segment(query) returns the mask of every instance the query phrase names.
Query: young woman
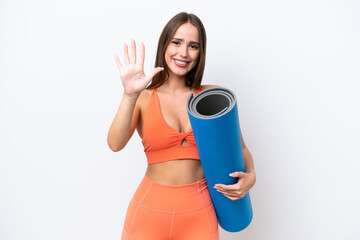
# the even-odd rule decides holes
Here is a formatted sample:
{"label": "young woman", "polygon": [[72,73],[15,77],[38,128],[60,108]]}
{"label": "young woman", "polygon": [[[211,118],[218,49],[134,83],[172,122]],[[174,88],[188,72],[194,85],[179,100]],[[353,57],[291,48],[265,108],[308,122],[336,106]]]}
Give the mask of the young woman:
{"label": "young woman", "polygon": [[[145,75],[143,69],[145,54],[144,44],[141,42],[139,58],[137,58],[135,41],[131,39],[131,53],[129,57],[128,47],[124,43],[124,66],[115,54],[115,58],[124,89],[120,106],[109,130],[108,137],[108,145],[114,151],[119,151],[124,148],[136,128],[142,140],[148,164],[147,170],[128,206],[122,233],[122,240],[158,240],[162,239],[185,240],[210,240],[219,239],[217,216],[210,196],[188,116],[186,109],[186,101],[190,93],[196,94],[201,91],[218,85],[201,85],[205,64],[206,42],[206,34],[202,23],[198,17],[193,14],[182,12],[173,17],[165,26],[159,39],[155,67],[150,74]],[[246,172],[235,172],[233,177],[238,177],[238,183],[233,185],[217,184],[217,190],[230,199],[235,200],[243,197],[255,183],[255,174],[253,160],[242,138]]]}

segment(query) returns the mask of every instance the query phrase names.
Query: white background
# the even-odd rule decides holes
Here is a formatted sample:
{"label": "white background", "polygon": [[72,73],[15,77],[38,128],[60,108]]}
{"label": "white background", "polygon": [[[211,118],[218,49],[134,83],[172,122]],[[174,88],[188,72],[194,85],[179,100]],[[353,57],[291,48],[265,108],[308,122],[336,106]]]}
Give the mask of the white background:
{"label": "white background", "polygon": [[241,129],[247,145],[254,158],[257,182],[250,192],[254,214],[253,220],[249,227],[238,233],[229,233],[220,228],[220,239],[293,240],[360,239],[359,146],[360,99],[359,95],[360,65],[360,1],[303,0],[299,1],[280,0],[234,1],[108,1],[71,0],[48,1],[42,0],[21,1],[0,0],[0,142],[0,240],[120,239],[127,206],[146,170],[146,159],[140,137],[136,131],[124,150],[114,153],[107,145],[107,133],[120,103],[123,89],[114,58],[115,53],[123,59],[122,46],[132,38],[146,45],[145,74],[153,68],[158,38],[167,21],[178,12],[185,11],[196,14],[205,25],[208,41],[205,75],[202,84],[216,84],[233,89],[237,96]]}

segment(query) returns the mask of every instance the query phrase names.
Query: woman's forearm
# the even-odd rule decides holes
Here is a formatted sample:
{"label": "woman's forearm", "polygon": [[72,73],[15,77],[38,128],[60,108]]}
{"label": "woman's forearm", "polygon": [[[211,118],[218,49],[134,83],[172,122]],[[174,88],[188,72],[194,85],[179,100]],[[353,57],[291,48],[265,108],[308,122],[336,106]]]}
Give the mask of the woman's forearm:
{"label": "woman's forearm", "polygon": [[256,180],[256,176],[254,166],[254,164],[252,156],[250,152],[247,148],[243,148],[244,161],[245,165],[246,173],[251,174],[253,177],[253,182],[255,185]]}
{"label": "woman's forearm", "polygon": [[[114,151],[119,151],[124,148],[127,143],[131,137],[133,130],[131,125],[135,107],[139,94],[136,94],[132,96],[127,95],[124,90],[122,100],[119,107],[115,117],[111,125],[108,133],[107,140],[109,147]],[[138,117],[137,115],[133,117]]]}

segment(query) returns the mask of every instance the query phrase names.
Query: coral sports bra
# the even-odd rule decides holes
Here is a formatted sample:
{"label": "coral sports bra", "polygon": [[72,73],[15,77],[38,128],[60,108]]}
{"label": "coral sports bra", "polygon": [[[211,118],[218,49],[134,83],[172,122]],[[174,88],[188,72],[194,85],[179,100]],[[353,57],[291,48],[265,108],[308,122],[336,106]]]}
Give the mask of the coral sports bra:
{"label": "coral sports bra", "polygon": [[[183,133],[179,133],[169,126],[163,117],[161,112],[159,99],[155,88],[153,88],[149,102],[146,117],[143,124],[142,135],[142,142],[147,159],[148,164],[163,162],[179,159],[193,159],[200,160],[199,154],[197,149],[196,144],[192,130]],[[182,146],[181,144],[185,138],[187,145]],[[201,86],[197,91],[197,93],[203,90]]]}

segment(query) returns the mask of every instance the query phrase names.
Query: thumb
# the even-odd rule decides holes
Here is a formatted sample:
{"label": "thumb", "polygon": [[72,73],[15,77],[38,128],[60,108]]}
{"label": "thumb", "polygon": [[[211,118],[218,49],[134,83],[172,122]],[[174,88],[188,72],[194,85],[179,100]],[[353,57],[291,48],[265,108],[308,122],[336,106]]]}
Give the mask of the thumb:
{"label": "thumb", "polygon": [[157,74],[161,71],[165,69],[162,67],[157,67],[155,68],[154,68],[150,74],[149,73],[147,77],[149,81]]}
{"label": "thumb", "polygon": [[234,177],[239,177],[240,178],[245,176],[245,173],[244,172],[236,171],[237,172],[230,173],[229,176]]}

